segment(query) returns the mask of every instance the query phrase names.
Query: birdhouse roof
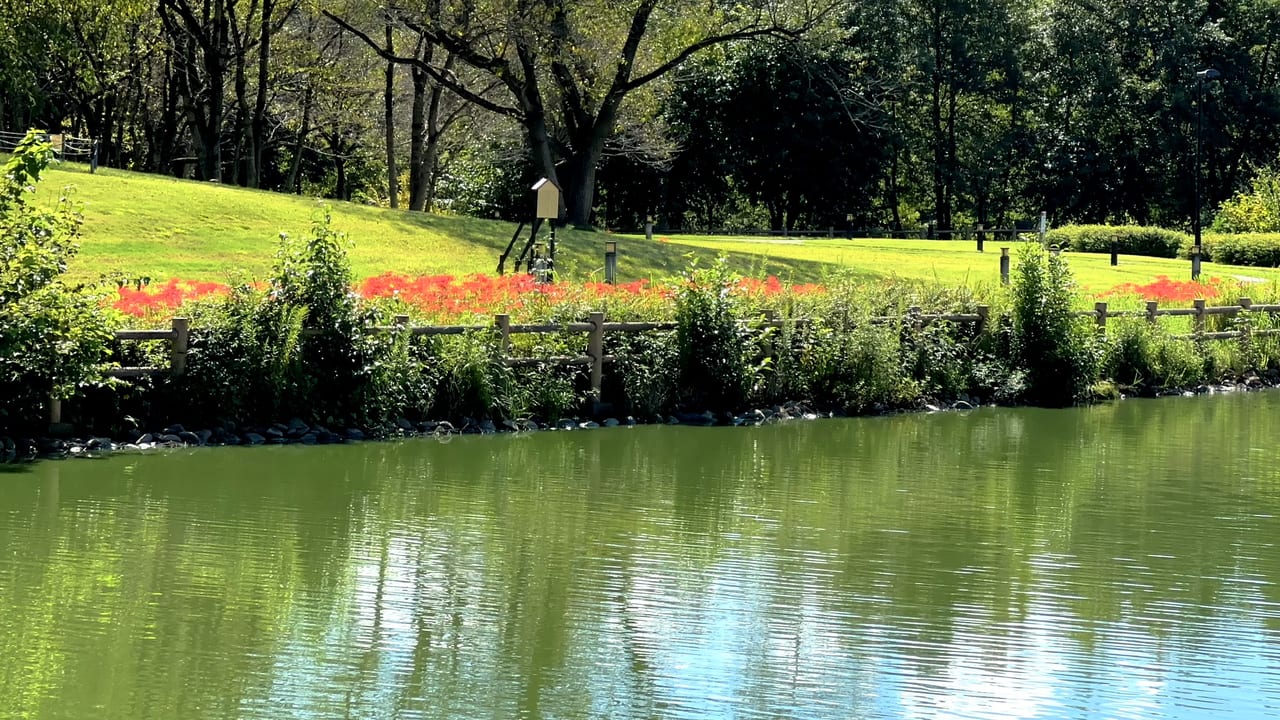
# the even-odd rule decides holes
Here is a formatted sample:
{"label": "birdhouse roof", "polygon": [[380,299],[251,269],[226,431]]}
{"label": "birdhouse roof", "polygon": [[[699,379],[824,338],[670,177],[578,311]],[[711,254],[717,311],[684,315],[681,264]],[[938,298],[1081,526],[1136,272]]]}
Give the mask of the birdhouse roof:
{"label": "birdhouse roof", "polygon": [[532,190],[537,191],[549,184],[549,185],[557,190],[560,190],[558,184],[547,178],[541,178],[532,186]]}

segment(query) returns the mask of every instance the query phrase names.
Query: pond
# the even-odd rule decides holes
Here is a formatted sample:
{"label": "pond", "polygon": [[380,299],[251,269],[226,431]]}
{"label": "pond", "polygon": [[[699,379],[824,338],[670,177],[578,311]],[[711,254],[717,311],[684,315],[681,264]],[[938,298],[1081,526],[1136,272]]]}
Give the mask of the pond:
{"label": "pond", "polygon": [[1139,401],[1072,410],[1010,409],[813,422],[748,429],[655,427],[323,447],[226,448],[38,464],[0,475],[0,718],[717,718],[1086,717],[1179,718],[1280,713],[1280,393]]}

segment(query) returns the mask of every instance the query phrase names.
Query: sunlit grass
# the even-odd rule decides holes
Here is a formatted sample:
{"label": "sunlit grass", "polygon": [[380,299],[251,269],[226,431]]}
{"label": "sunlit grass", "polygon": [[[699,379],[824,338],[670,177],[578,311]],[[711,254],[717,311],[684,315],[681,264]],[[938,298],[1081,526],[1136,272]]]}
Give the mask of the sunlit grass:
{"label": "sunlit grass", "polygon": [[[270,272],[280,232],[305,235],[323,204],[316,199],[105,169],[90,175],[84,166],[65,164],[51,169],[41,187],[40,199],[51,203],[67,185],[85,215],[81,251],[69,271],[74,280],[90,280],[104,274],[214,281],[264,277]],[[560,271],[564,277],[601,280],[605,240],[619,241],[619,280],[662,279],[679,273],[694,256],[704,259],[727,253],[735,270],[751,275],[775,274],[791,282],[819,282],[836,272],[863,278],[896,277],[946,285],[991,286],[998,285],[1000,246],[1010,247],[1016,263],[1017,243],[987,240],[985,253],[977,253],[972,241],[817,238],[743,238],[670,235],[648,241],[642,237],[558,230]],[[495,273],[498,256],[516,228],[510,223],[456,216],[415,213],[331,201],[334,228],[349,234],[351,264],[358,279],[390,271],[408,275]],[[1110,267],[1107,255],[1071,254],[1068,262],[1085,296],[1099,295],[1123,283],[1145,284],[1161,276],[1189,278],[1189,263],[1184,261],[1122,255],[1119,267]],[[1204,263],[1204,276],[1242,285],[1229,293],[1251,294],[1259,301],[1278,295],[1280,271],[1268,268],[1235,267]]]}

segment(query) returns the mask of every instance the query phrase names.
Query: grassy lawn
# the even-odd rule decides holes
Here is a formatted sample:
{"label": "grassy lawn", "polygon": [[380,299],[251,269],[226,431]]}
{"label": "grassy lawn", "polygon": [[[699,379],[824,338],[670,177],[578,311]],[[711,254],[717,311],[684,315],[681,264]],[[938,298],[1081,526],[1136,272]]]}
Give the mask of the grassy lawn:
{"label": "grassy lawn", "polygon": [[[63,164],[48,172],[38,192],[42,202],[55,202],[63,187],[72,186],[71,196],[85,216],[80,252],[69,271],[73,279],[91,280],[106,272],[132,276],[222,281],[241,276],[262,277],[270,271],[280,232],[302,237],[327,203],[332,209],[333,226],[351,238],[350,256],[355,274],[361,278],[392,271],[409,275],[492,273],[516,226],[507,222],[409,212],[301,197],[108,169],[89,174],[86,166]],[[679,272],[687,263],[686,252],[713,259],[718,250],[643,242],[624,242],[619,270],[620,280],[666,277]],[[557,230],[559,264],[570,277],[602,279],[604,233]],[[800,257],[768,261],[758,254],[729,251],[734,265],[742,272],[764,272],[817,280],[823,273],[822,263]],[[545,243],[548,235],[545,227],[539,235]],[[506,268],[514,265],[514,253]]]}
{"label": "grassy lawn", "polygon": [[[86,215],[81,250],[70,271],[73,278],[87,281],[105,273],[218,281],[263,276],[269,272],[280,232],[303,236],[323,205],[314,199],[114,170],[89,174],[84,166],[66,163],[49,172],[38,195],[43,202],[54,202],[63,186],[73,186],[72,196]],[[869,278],[895,276],[955,285],[997,284],[1001,241],[988,241],[983,255],[968,241],[741,238],[674,235],[655,238],[559,230],[560,270],[575,279],[601,279],[604,240],[618,240],[620,280],[664,278],[679,272],[693,256],[709,259],[725,253],[739,271],[753,275],[775,274],[793,282],[817,282],[837,271]],[[344,203],[331,203],[334,227],[348,234],[353,243],[350,253],[354,271],[361,278],[392,271],[410,275],[492,273],[515,227],[505,222],[408,212]],[[1189,278],[1189,262],[1122,255],[1119,268],[1112,268],[1106,255],[1073,254],[1069,263],[1084,290],[1101,293],[1121,283],[1146,283],[1163,274],[1178,280]],[[1280,270],[1236,267],[1205,263],[1205,276],[1280,282]]]}

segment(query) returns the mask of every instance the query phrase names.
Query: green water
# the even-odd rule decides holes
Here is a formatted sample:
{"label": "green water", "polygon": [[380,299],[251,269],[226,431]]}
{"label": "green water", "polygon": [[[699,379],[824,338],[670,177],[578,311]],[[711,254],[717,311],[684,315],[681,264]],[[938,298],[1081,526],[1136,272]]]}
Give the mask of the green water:
{"label": "green water", "polygon": [[1073,411],[1011,410],[818,422],[752,429],[644,428],[311,448],[235,448],[40,464],[0,476],[0,718],[539,718],[1258,717],[1280,712],[1280,531],[1280,393],[1122,403]]}

